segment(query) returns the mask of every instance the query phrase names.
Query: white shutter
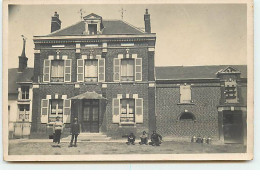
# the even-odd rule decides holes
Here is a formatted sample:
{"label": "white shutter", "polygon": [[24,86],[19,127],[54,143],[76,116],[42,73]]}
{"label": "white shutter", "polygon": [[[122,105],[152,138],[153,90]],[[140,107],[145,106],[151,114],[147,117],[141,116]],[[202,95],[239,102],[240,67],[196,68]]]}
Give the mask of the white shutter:
{"label": "white shutter", "polygon": [[77,62],[77,82],[84,82],[84,59],[78,59]]}
{"label": "white shutter", "polygon": [[105,59],[103,58],[99,58],[98,61],[98,81],[101,82],[105,82]]}
{"label": "white shutter", "polygon": [[113,101],[113,108],[112,106],[113,110],[113,120],[112,118],[113,123],[120,123],[120,99],[114,98]]}
{"label": "white shutter", "polygon": [[70,59],[66,59],[68,60],[64,60],[64,70],[65,68],[64,73],[64,81],[67,82],[71,82],[71,68],[72,60]]}
{"label": "white shutter", "polygon": [[71,116],[70,118],[71,114],[71,100],[67,99],[64,99],[63,110],[63,123],[70,123],[70,122]]}
{"label": "white shutter", "polygon": [[181,85],[180,88],[180,103],[191,103],[191,89],[190,85]]}
{"label": "white shutter", "polygon": [[120,64],[121,60],[116,58],[114,60],[114,80],[115,82],[119,82],[120,80],[120,68],[121,62]]}
{"label": "white shutter", "polygon": [[47,99],[42,99],[41,102],[41,123],[48,123],[48,114],[49,100]]}
{"label": "white shutter", "polygon": [[135,81],[142,81],[142,58],[136,58],[135,61]]}
{"label": "white shutter", "polygon": [[135,100],[135,122],[138,123],[143,123],[143,100],[142,98],[138,98],[136,99]]}
{"label": "white shutter", "polygon": [[50,82],[50,72],[51,64],[51,60],[49,60],[45,59],[44,61],[43,76],[43,82]]}

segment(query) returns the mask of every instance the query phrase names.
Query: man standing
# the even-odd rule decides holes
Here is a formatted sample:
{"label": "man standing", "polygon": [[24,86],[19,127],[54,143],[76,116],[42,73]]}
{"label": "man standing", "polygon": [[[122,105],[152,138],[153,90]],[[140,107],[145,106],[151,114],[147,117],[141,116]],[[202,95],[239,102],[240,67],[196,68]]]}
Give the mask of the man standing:
{"label": "man standing", "polygon": [[78,123],[78,119],[76,118],[74,118],[74,120],[72,124],[71,125],[71,136],[72,134],[70,145],[69,147],[72,147],[73,145],[72,146],[74,138],[75,138],[74,144],[74,147],[77,147],[77,138],[80,132],[80,127]]}

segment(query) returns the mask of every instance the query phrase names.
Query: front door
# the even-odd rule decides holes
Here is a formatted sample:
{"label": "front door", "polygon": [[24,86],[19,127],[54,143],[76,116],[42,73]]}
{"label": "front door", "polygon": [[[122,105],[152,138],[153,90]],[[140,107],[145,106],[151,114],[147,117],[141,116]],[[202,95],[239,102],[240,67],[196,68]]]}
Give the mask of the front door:
{"label": "front door", "polygon": [[224,115],[223,123],[224,141],[226,143],[242,143],[243,136],[243,132],[242,115],[242,111],[223,111]]}
{"label": "front door", "polygon": [[83,101],[83,117],[81,126],[81,130],[82,132],[97,133],[99,132],[99,101],[97,100],[87,100]]}

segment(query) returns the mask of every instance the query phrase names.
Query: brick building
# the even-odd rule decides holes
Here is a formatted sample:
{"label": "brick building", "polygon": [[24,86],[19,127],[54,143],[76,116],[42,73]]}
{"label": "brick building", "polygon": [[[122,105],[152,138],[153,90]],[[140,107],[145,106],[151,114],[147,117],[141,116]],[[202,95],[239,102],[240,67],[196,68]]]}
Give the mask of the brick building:
{"label": "brick building", "polygon": [[[150,133],[155,129],[164,136],[184,136],[189,137],[196,135],[211,137],[227,142],[229,137],[231,142],[243,142],[246,130],[246,66],[213,66],[191,67],[154,67],[154,57],[156,37],[155,33],[151,33],[150,16],[147,9],[144,15],[145,31],[141,30],[121,20],[106,20],[96,14],[92,13],[84,17],[82,21],[61,30],[61,21],[56,11],[52,18],[51,27],[51,34],[44,36],[34,36],[35,49],[33,91],[32,124],[31,133],[36,134],[42,134],[46,136],[52,133],[52,124],[57,116],[61,117],[65,125],[64,134],[69,134],[69,125],[72,118],[78,117],[82,132],[89,133],[103,133],[114,138],[133,132],[138,136],[144,130]],[[244,133],[235,135],[239,131]]]}
{"label": "brick building", "polygon": [[[32,132],[43,133],[49,133],[53,122],[57,116],[60,116],[68,128],[72,117],[78,117],[82,132],[101,132],[111,136],[121,136],[130,132],[140,133],[144,130],[148,131],[155,128],[155,95],[154,62],[154,51],[156,38],[154,33],[151,33],[150,24],[150,16],[147,10],[144,16],[145,26],[145,32],[121,20],[105,20],[101,17],[93,13],[84,17],[84,20],[64,29],[60,29],[61,22],[57,13],[52,17],[51,34],[44,36],[34,36],[35,50],[34,88],[33,95],[34,98],[33,109]],[[65,133],[69,130],[65,127]]]}

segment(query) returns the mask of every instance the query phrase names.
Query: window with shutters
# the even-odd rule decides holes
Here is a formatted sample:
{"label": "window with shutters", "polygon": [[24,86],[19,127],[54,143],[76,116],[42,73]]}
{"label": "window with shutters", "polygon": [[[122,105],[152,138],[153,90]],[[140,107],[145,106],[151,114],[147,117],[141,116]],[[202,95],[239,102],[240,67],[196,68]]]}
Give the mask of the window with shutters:
{"label": "window with shutters", "polygon": [[51,63],[51,82],[64,82],[64,61],[62,60],[52,60]]}
{"label": "window with shutters", "polygon": [[98,80],[98,60],[96,59],[86,59],[85,62],[85,82],[97,82]]}
{"label": "window with shutters", "polygon": [[21,86],[21,99],[25,99],[23,100],[28,99],[29,99],[29,86]]}
{"label": "window with shutters", "polygon": [[181,85],[180,88],[180,103],[186,104],[188,103],[192,103],[191,94],[191,86],[189,85],[183,84],[185,85]]}
{"label": "window with shutters", "polygon": [[28,104],[20,104],[19,106],[18,104],[19,110],[19,117],[18,115],[19,121],[29,121],[30,111],[30,105]]}
{"label": "window with shutters", "polygon": [[238,103],[237,90],[237,85],[236,80],[234,80],[230,79],[230,80],[225,82],[225,91],[224,91],[226,103]]}
{"label": "window with shutters", "polygon": [[49,100],[49,107],[50,105],[49,112],[49,117],[48,122],[51,123],[49,122],[54,122],[56,121],[56,117],[60,117],[60,119],[64,119],[62,118],[63,116],[63,99],[53,99]]}
{"label": "window with shutters", "polygon": [[130,122],[134,123],[135,121],[135,100],[133,99],[121,99],[120,104],[121,102],[121,107],[120,122]]}

